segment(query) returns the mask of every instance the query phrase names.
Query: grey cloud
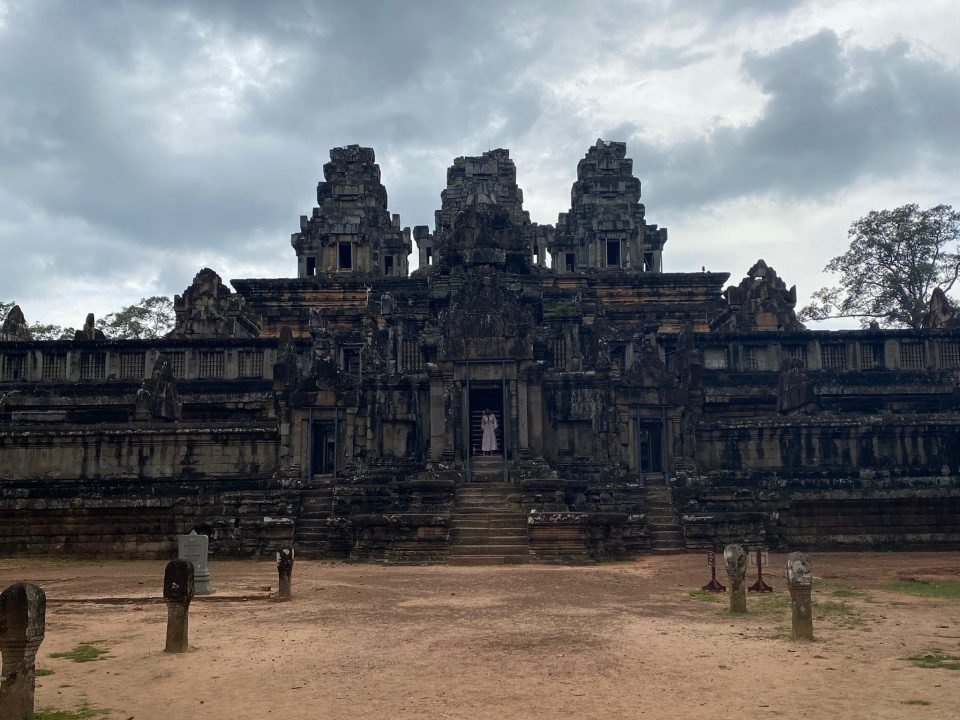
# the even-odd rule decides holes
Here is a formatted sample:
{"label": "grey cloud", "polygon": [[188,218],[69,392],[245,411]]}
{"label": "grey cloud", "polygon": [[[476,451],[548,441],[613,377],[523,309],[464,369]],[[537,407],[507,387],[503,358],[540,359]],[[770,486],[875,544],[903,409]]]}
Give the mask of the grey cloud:
{"label": "grey cloud", "polygon": [[960,154],[960,76],[957,70],[911,54],[909,45],[902,41],[880,49],[844,48],[836,34],[827,29],[766,55],[747,54],[742,64],[744,74],[768,97],[761,117],[746,126],[720,124],[707,135],[668,146],[654,146],[635,137],[630,147],[639,170],[657,178],[658,196],[665,207],[690,207],[755,194],[772,194],[809,199],[828,197],[851,182],[867,177],[896,175],[914,170],[931,160],[942,165],[955,164]]}
{"label": "grey cloud", "polygon": [[[314,189],[330,147],[355,142],[375,147],[391,202],[405,225],[431,223],[451,158],[499,146],[511,148],[530,205],[535,171],[539,190],[563,199],[539,222],[552,222],[563,207],[579,159],[597,136],[591,121],[549,96],[549,83],[587,66],[622,60],[634,71],[678,67],[702,61],[710,50],[672,46],[652,28],[680,13],[698,18],[705,27],[788,12],[797,2],[768,2],[665,3],[493,2],[253,1],[79,3],[24,0],[12,3],[0,45],[0,253],[17,261],[0,264],[0,298],[41,301],[49,288],[19,269],[45,266],[46,284],[74,281],[98,284],[118,298],[125,278],[156,277],[155,292],[182,292],[201,262],[215,265],[224,257],[239,268],[264,268],[263,274],[294,273],[289,237],[315,202]],[[667,210],[760,192],[823,194],[865,173],[890,172],[925,155],[956,161],[956,129],[942,119],[956,115],[958,99],[956,71],[909,55],[906,44],[875,50],[844,48],[832,33],[823,33],[769,55],[745,57],[742,72],[769,97],[763,117],[745,128],[719,124],[709,136],[665,148],[640,142],[640,122],[629,117],[603,135],[628,141],[637,171],[655,192],[653,220],[670,224]],[[247,83],[223,54],[234,49],[258,54]]]}

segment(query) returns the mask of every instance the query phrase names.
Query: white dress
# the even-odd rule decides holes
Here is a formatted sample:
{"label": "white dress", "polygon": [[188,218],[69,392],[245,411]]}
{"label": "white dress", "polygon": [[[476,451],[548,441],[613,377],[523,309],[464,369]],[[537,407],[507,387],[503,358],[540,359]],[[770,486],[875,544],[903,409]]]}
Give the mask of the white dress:
{"label": "white dress", "polygon": [[496,430],[498,426],[498,422],[496,416],[492,413],[482,415],[481,425],[483,433],[482,436],[482,445],[481,450],[485,452],[497,450]]}

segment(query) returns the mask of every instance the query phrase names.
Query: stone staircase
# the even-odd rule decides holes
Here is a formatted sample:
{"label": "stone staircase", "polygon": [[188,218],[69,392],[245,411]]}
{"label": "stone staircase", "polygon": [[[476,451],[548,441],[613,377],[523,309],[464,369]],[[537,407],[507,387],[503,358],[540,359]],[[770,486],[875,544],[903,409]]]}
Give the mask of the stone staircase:
{"label": "stone staircase", "polygon": [[647,525],[650,533],[651,549],[658,553],[678,553],[683,551],[685,547],[680,517],[673,506],[671,490],[667,485],[663,475],[659,473],[647,473],[645,477],[644,493],[647,512]]}
{"label": "stone staircase", "polygon": [[457,487],[455,495],[455,507],[451,519],[448,565],[495,565],[529,563],[529,544],[526,517],[521,508],[518,488],[511,484],[502,482],[502,456],[473,458],[473,482]]}
{"label": "stone staircase", "polygon": [[298,557],[313,558],[320,557],[327,551],[328,527],[327,520],[331,514],[332,509],[333,489],[329,484],[317,484],[301,492],[302,505],[300,514],[296,524],[294,536],[294,546]]}

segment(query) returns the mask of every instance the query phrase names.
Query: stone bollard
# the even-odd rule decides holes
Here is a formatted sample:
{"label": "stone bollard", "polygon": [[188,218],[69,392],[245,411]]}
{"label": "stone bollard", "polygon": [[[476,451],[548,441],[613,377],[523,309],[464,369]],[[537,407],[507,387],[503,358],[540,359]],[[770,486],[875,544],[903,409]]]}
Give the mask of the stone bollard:
{"label": "stone bollard", "polygon": [[812,563],[809,555],[802,552],[793,552],[788,555],[786,565],[786,578],[791,598],[792,618],[792,636],[794,640],[814,640],[812,612]]}
{"label": "stone bollard", "polygon": [[291,584],[291,580],[294,561],[294,552],[293,548],[282,548],[277,554],[277,565],[279,576],[278,600],[292,600]]}
{"label": "stone bollard", "polygon": [[724,558],[730,585],[730,613],[747,613],[745,579],[748,556],[743,547],[738,544],[728,544],[724,550]]}
{"label": "stone bollard", "polygon": [[194,593],[198,595],[210,594],[213,592],[210,582],[210,576],[207,563],[208,557],[209,537],[205,535],[198,535],[194,530],[188,535],[178,535],[178,559],[190,561],[194,567]]}
{"label": "stone bollard", "polygon": [[35,691],[35,660],[38,649],[44,638],[46,600],[44,590],[32,584],[20,582],[10,586],[0,594],[0,651],[2,655],[2,674],[0,678],[0,718],[7,720],[24,720],[33,716]]}
{"label": "stone bollard", "polygon": [[168,562],[166,567],[164,579],[163,595],[167,605],[168,613],[165,652],[178,653],[186,652],[188,648],[188,616],[189,606],[194,594],[194,568],[191,562],[179,559]]}

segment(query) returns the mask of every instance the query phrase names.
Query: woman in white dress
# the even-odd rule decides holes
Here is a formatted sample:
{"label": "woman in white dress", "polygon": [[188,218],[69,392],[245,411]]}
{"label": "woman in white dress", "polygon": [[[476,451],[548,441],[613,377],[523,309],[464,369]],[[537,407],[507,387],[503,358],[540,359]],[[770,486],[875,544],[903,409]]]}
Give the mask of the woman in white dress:
{"label": "woman in white dress", "polygon": [[485,409],[483,413],[481,422],[482,434],[482,445],[481,450],[485,455],[497,451],[496,431],[498,427],[498,422],[496,417],[489,409]]}

